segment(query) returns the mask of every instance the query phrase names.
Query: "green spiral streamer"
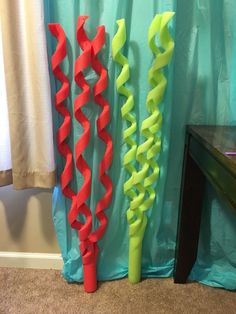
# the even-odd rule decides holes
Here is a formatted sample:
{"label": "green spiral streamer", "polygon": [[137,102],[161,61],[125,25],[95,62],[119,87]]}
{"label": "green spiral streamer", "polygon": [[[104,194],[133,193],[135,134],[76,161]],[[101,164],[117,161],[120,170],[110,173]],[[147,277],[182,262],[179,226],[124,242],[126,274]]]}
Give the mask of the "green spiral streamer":
{"label": "green spiral streamer", "polygon": [[[126,40],[126,35],[125,20],[121,19],[116,21],[118,28],[117,32],[114,37],[112,43],[112,56],[115,61],[122,66],[121,72],[120,73],[116,80],[116,86],[118,93],[119,93],[127,98],[121,109],[122,118],[126,120],[129,124],[129,127],[125,129],[123,134],[123,138],[126,144],[130,147],[129,151],[125,154],[123,162],[126,170],[132,175],[135,170],[134,163],[136,159],[137,144],[132,136],[136,133],[137,127],[136,117],[131,112],[134,107],[134,99],[133,95],[129,89],[124,86],[124,85],[128,80],[130,76],[130,71],[128,61],[126,57],[122,55],[120,51],[124,45]],[[133,187],[132,180],[131,176],[124,184],[124,191],[127,196],[131,199],[133,199],[135,193]]]}
{"label": "green spiral streamer", "polygon": [[[126,97],[125,102],[121,108],[122,119],[127,122],[128,126],[123,133],[123,139],[129,149],[124,156],[123,163],[126,170],[129,174],[129,177],[124,184],[124,194],[129,198],[130,206],[127,212],[127,217],[129,224],[141,231],[145,229],[147,220],[140,208],[144,198],[145,190],[142,183],[137,183],[134,187],[133,182],[133,174],[137,171],[135,167],[137,148],[136,136],[137,124],[135,114],[132,112],[134,107],[134,99],[133,95],[129,89],[124,84],[130,79],[130,70],[128,60],[121,52],[122,49],[126,41],[126,33],[125,20],[121,19],[117,21],[118,29],[112,41],[112,54],[113,60],[123,67],[122,68],[120,73],[116,80],[116,86],[118,93]],[[141,261],[141,256],[138,258],[132,258],[134,254],[128,254],[131,255],[131,259],[129,257],[129,265],[131,260],[133,260],[130,264],[136,263],[137,259]],[[141,254],[141,251],[137,253]],[[131,227],[130,231],[132,232]]]}
{"label": "green spiral streamer", "polygon": [[[162,115],[158,106],[163,100],[167,83],[163,70],[166,65],[170,62],[173,52],[174,44],[167,27],[168,23],[174,15],[174,12],[165,12],[162,14],[157,14],[154,18],[150,26],[148,34],[148,44],[155,57],[154,62],[148,74],[148,79],[152,88],[147,95],[146,104],[149,115],[142,123],[141,132],[146,139],[137,149],[136,158],[140,166],[140,170],[133,174],[133,183],[135,186],[139,185],[143,182],[145,190],[147,194],[144,201],[138,209],[143,213],[144,225],[146,225],[147,218],[145,212],[152,207],[156,196],[155,185],[159,175],[160,169],[156,159],[157,155],[160,151],[161,145],[161,137],[160,133],[162,125]],[[142,241],[144,236],[145,228],[140,228],[132,223],[130,226],[130,252],[129,275],[130,282],[137,282],[140,280],[141,268],[141,261]],[[157,33],[159,33],[161,48],[156,47],[155,40]],[[134,259],[140,258],[140,261]]]}

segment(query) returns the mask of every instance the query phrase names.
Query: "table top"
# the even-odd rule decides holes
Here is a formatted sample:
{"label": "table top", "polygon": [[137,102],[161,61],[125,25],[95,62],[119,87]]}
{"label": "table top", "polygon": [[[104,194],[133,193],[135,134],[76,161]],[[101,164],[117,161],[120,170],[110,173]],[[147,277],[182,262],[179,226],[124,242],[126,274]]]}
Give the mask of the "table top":
{"label": "table top", "polygon": [[187,132],[197,139],[200,143],[208,149],[214,157],[224,164],[224,167],[228,169],[236,177],[236,126],[203,126],[201,125],[197,126],[189,125],[187,128]]}

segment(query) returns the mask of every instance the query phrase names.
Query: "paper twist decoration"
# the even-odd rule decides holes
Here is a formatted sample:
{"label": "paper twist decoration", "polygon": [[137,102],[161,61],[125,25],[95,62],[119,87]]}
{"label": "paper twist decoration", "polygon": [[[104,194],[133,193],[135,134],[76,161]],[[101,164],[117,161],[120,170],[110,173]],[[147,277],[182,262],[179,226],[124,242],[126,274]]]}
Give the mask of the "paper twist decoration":
{"label": "paper twist decoration", "polygon": [[[91,184],[91,172],[82,155],[82,152],[86,147],[89,140],[89,135],[90,127],[89,122],[80,109],[87,101],[87,97],[89,96],[89,87],[84,79],[80,79],[83,74],[79,73],[86,67],[88,60],[90,63],[91,47],[89,53],[86,51],[84,56],[82,56],[82,60],[77,60],[75,67],[75,73],[76,81],[80,82],[83,92],[75,101],[75,116],[84,128],[84,132],[81,137],[76,146],[76,163],[77,167],[84,177],[85,179],[83,186],[77,195],[69,186],[73,173],[73,160],[72,153],[69,146],[66,141],[69,136],[71,127],[71,119],[70,114],[64,103],[69,94],[69,80],[61,70],[60,65],[67,53],[66,48],[66,36],[60,24],[47,24],[53,36],[57,37],[58,43],[55,52],[52,57],[52,70],[56,78],[63,84],[55,96],[55,105],[56,109],[64,118],[62,125],[59,128],[57,132],[57,146],[60,153],[66,160],[65,165],[60,177],[63,194],[72,200],[72,202],[68,217],[72,227],[78,230],[78,235],[81,241],[80,246],[83,264],[87,265],[87,269],[91,269],[91,263],[93,266],[96,253],[96,245],[90,241],[89,242],[88,236],[92,228],[92,217],[89,207],[84,203],[90,194]],[[94,284],[94,276],[89,276],[86,277],[85,284],[85,290],[91,290],[91,280]],[[84,224],[78,221],[77,218],[79,213],[83,214],[86,218],[86,222]],[[81,19],[78,24],[77,35],[80,36],[83,25],[83,21]],[[96,282],[96,273],[95,275],[95,284]],[[93,285],[92,283],[92,290],[94,291]]]}
{"label": "paper twist decoration", "polygon": [[[175,13],[171,12],[165,12],[162,14],[157,14],[151,23],[148,34],[148,40],[149,46],[155,57],[153,65],[149,71],[148,78],[152,89],[148,92],[146,103],[149,114],[149,117],[142,122],[141,132],[146,139],[146,141],[137,148],[137,153],[136,158],[141,166],[141,170],[133,175],[133,183],[136,185],[143,181],[145,189],[148,193],[148,196],[140,207],[141,212],[145,212],[152,207],[156,196],[156,192],[154,188],[156,182],[160,171],[159,166],[156,160],[156,156],[160,152],[161,144],[161,138],[160,134],[162,123],[162,115],[158,107],[163,100],[167,83],[163,70],[163,69],[170,61],[173,53],[174,43],[166,26]],[[135,248],[138,250],[143,239],[145,228],[142,230],[142,234],[138,229],[132,234],[135,238],[136,244]],[[158,32],[160,33],[160,43],[164,51],[162,53],[155,43],[155,38]],[[138,277],[138,269],[136,266],[136,274],[132,277],[132,281],[135,282],[139,281],[140,275]]]}
{"label": "paper twist decoration", "polygon": [[99,78],[95,85],[94,84],[93,93],[95,102],[101,107],[102,111],[97,120],[97,130],[99,138],[105,143],[106,147],[105,152],[99,166],[99,178],[106,191],[102,198],[98,202],[96,208],[96,215],[98,219],[100,224],[97,230],[94,231],[89,237],[91,241],[96,242],[102,237],[105,231],[107,224],[107,218],[103,210],[108,207],[111,201],[112,197],[112,182],[106,171],[110,168],[112,160],[112,139],[106,130],[106,128],[110,121],[110,113],[109,102],[101,94],[106,90],[107,86],[107,71],[99,60],[98,55],[100,51],[105,43],[105,27],[100,25],[97,29],[97,33],[92,43],[92,58],[91,63],[93,68],[99,77]]}
{"label": "paper twist decoration", "polygon": [[[64,104],[65,99],[69,96],[69,80],[61,70],[60,65],[67,53],[66,48],[66,37],[64,31],[60,25],[61,24],[47,24],[53,36],[57,37],[58,43],[55,52],[52,57],[52,70],[56,78],[63,84],[55,96],[55,106],[57,111],[64,117],[64,121],[57,131],[57,146],[59,151],[66,160],[65,165],[60,177],[63,194],[72,200],[72,202],[68,217],[72,227],[78,230],[81,241],[81,246],[84,247],[89,233],[92,226],[92,217],[89,209],[84,206],[81,209],[81,205],[77,203],[77,197],[74,191],[69,186],[69,184],[72,179],[73,171],[73,166],[72,164],[73,160],[72,153],[69,146],[66,141],[69,136],[71,127],[71,119],[70,114]],[[80,212],[85,215],[87,223],[83,224],[76,220],[77,217]],[[90,253],[84,249],[82,252],[82,259],[84,260],[89,259]],[[91,179],[87,175],[87,185]],[[85,192],[82,196],[86,197]],[[79,158],[78,153],[76,158]]]}
{"label": "paper twist decoration", "polygon": [[[110,120],[109,102],[102,96],[102,92],[107,88],[107,72],[98,59],[98,54],[105,42],[105,28],[102,26],[98,27],[96,36],[93,41],[90,41],[85,32],[83,26],[88,16],[81,16],[78,18],[77,39],[79,44],[83,52],[77,59],[75,65],[75,80],[83,92],[75,99],[75,118],[82,124],[84,131],[76,146],[76,166],[84,177],[85,181],[80,191],[77,195],[77,206],[70,211],[69,218],[73,226],[79,230],[79,235],[81,242],[80,246],[84,268],[84,283],[85,291],[90,292],[95,291],[97,287],[96,272],[96,259],[98,252],[98,247],[97,242],[104,234],[107,224],[107,218],[103,210],[108,206],[111,201],[112,193],[112,181],[106,173],[110,166],[112,161],[112,140],[109,134],[107,133],[106,128]],[[93,89],[94,99],[97,104],[103,109],[97,120],[98,136],[103,140],[106,145],[106,149],[103,157],[100,163],[99,172],[99,178],[106,190],[105,194],[99,201],[96,207],[96,215],[100,224],[97,230],[91,232],[92,225],[91,212],[85,202],[89,196],[91,191],[91,171],[83,158],[82,153],[88,144],[90,132],[90,124],[80,108],[88,102],[90,94],[90,88],[85,79],[82,71],[91,65],[99,76],[99,78]],[[86,222],[83,226],[76,218],[80,212],[86,217]]]}
{"label": "paper twist decoration", "polygon": [[48,27],[53,36],[57,39],[58,43],[57,44],[56,49],[51,59],[52,71],[57,80],[61,81],[61,86],[55,95],[55,99],[54,99],[56,111],[57,110],[63,118],[63,121],[60,127],[58,128],[56,137],[57,147],[60,154],[64,157],[65,161],[65,165],[63,170],[60,176],[60,181],[63,194],[68,198],[72,199],[75,195],[75,194],[69,185],[72,179],[73,173],[73,160],[72,153],[69,146],[66,142],[69,136],[71,128],[71,120],[70,113],[66,107],[64,103],[66,99],[69,95],[69,89],[70,85],[68,79],[61,69],[60,65],[67,54],[66,45],[66,37],[63,28],[57,23],[55,24],[48,24]]}
{"label": "paper twist decoration", "polygon": [[[68,217],[72,227],[78,230],[82,260],[84,268],[84,287],[86,292],[92,292],[96,290],[96,258],[98,250],[97,245],[89,240],[89,235],[92,229],[92,214],[86,202],[91,194],[91,170],[89,167],[82,154],[88,145],[90,137],[90,122],[84,114],[81,109],[89,100],[90,94],[90,88],[83,74],[83,70],[90,66],[91,60],[91,44],[86,35],[83,26],[87,18],[86,16],[79,16],[76,33],[77,40],[83,52],[75,61],[74,76],[76,84],[80,87],[82,91],[75,100],[74,105],[74,112],[76,120],[83,126],[83,133],[77,142],[75,147],[76,163],[77,168],[84,178],[83,184],[76,196],[76,205],[70,211]],[[79,212],[85,216],[85,224],[81,223],[78,219]]]}
{"label": "paper twist decoration", "polygon": [[125,20],[122,19],[117,21],[118,29],[112,41],[112,56],[115,61],[122,66],[121,72],[120,73],[116,80],[117,92],[126,97],[126,100],[121,109],[122,118],[130,125],[124,130],[123,138],[129,149],[124,156],[123,164],[126,170],[131,175],[124,184],[124,193],[130,200],[130,206],[127,212],[127,217],[129,225],[129,233],[130,237],[129,250],[129,278],[131,282],[133,277],[132,273],[133,269],[140,268],[137,264],[137,262],[141,261],[141,256],[136,256],[141,254],[141,250],[135,250],[136,242],[132,236],[138,232],[142,232],[145,228],[147,220],[140,208],[145,194],[142,182],[136,185],[138,195],[133,185],[133,175],[136,171],[135,167],[137,146],[136,138],[135,136],[137,128],[137,124],[135,114],[132,112],[134,107],[134,99],[133,95],[129,89],[124,84],[129,80],[130,74],[130,69],[127,58],[121,53],[121,51],[126,41],[126,35]]}

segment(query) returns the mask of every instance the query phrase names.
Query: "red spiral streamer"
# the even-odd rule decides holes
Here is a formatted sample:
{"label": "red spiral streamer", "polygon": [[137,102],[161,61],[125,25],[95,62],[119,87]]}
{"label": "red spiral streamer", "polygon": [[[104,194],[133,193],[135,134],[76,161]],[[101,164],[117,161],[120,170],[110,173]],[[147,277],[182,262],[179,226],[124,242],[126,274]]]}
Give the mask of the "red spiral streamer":
{"label": "red spiral streamer", "polygon": [[[88,145],[90,138],[90,122],[81,110],[89,100],[90,94],[90,87],[84,77],[83,72],[91,63],[91,43],[88,39],[84,30],[83,26],[87,18],[86,16],[79,16],[76,33],[77,40],[83,52],[75,61],[74,76],[75,81],[82,91],[75,100],[74,105],[74,113],[77,120],[83,128],[83,132],[76,144],[75,149],[76,166],[78,170],[84,178],[83,184],[76,196],[76,205],[73,206],[69,213],[68,217],[72,227],[78,230],[78,234],[80,241],[80,247],[83,265],[84,267],[84,285],[85,291],[90,292],[95,291],[97,287],[96,272],[96,258],[98,251],[97,243],[91,242],[89,238],[92,228],[92,214],[90,209],[86,203],[91,193],[91,170],[89,167],[82,154]],[[79,213],[83,214],[86,219],[83,225],[78,219]]]}
{"label": "red spiral streamer", "polygon": [[[82,91],[74,101],[74,112],[76,120],[83,126],[83,132],[75,146],[75,152],[76,166],[77,168],[84,178],[83,184],[80,190],[76,196],[76,206],[73,206],[68,215],[68,217],[72,227],[79,230],[79,237],[81,241],[85,241],[90,233],[92,228],[92,217],[91,212],[89,208],[86,204],[86,201],[89,197],[91,193],[91,170],[89,167],[82,154],[86,148],[89,142],[90,138],[90,122],[84,114],[81,109],[89,100],[90,88],[88,84],[85,79],[82,71],[88,67],[90,63],[90,49],[91,51],[90,45],[86,45],[86,48],[80,56],[75,60],[74,77],[76,83],[81,89]],[[85,19],[79,17],[78,24],[76,34],[79,43],[84,40],[83,33],[84,33],[83,26]],[[83,214],[86,218],[85,224],[82,224],[78,219],[79,213]]]}
{"label": "red spiral streamer", "polygon": [[71,127],[71,120],[70,113],[66,107],[64,102],[69,95],[70,84],[68,79],[61,69],[60,65],[67,54],[66,45],[66,37],[63,28],[57,23],[55,24],[48,24],[48,28],[52,34],[58,41],[55,52],[52,56],[51,61],[52,71],[57,80],[61,81],[61,86],[55,95],[55,99],[54,100],[56,109],[64,119],[60,127],[58,128],[56,136],[57,147],[60,154],[64,157],[65,161],[65,165],[63,170],[60,176],[60,181],[63,194],[68,198],[72,199],[75,195],[74,191],[70,187],[69,185],[72,179],[73,173],[73,160],[72,153],[69,146],[66,142],[70,133]]}
{"label": "red spiral streamer", "polygon": [[96,215],[98,219],[100,224],[97,230],[94,231],[90,236],[91,241],[96,242],[102,237],[106,229],[107,223],[107,218],[103,210],[108,207],[111,201],[112,197],[112,182],[110,178],[106,172],[110,167],[112,162],[112,158],[113,150],[112,139],[106,130],[106,128],[110,121],[110,113],[109,102],[101,94],[106,90],[108,82],[108,78],[107,71],[99,60],[98,55],[105,43],[105,27],[100,25],[97,29],[97,33],[96,36],[92,42],[92,57],[91,61],[92,67],[95,71],[99,77],[99,78],[95,85],[94,84],[93,93],[95,102],[101,107],[102,111],[97,120],[97,129],[99,138],[105,143],[106,147],[105,152],[99,166],[99,178],[106,191],[102,198],[98,201],[96,208]]}
{"label": "red spiral streamer", "polygon": [[[81,161],[82,173],[86,178],[85,183],[80,192],[76,195],[74,191],[69,186],[70,181],[72,180],[73,172],[73,160],[72,153],[69,146],[66,142],[71,130],[71,120],[70,113],[64,103],[69,94],[69,81],[61,69],[60,64],[67,55],[66,46],[66,37],[63,28],[58,24],[48,24],[48,27],[52,34],[52,35],[56,37],[58,41],[55,53],[52,56],[52,70],[54,75],[62,84],[55,96],[55,105],[56,109],[64,118],[62,125],[58,128],[57,135],[57,145],[59,153],[65,158],[66,162],[64,168],[61,174],[60,179],[63,194],[68,198],[72,200],[72,202],[68,217],[72,227],[78,230],[78,234],[81,242],[80,247],[83,263],[90,264],[92,259],[92,265],[94,260],[93,256],[96,255],[96,247],[92,242],[88,240],[88,236],[92,228],[92,218],[90,210],[85,204],[81,204],[81,201],[86,200],[88,195],[90,195],[91,183],[91,173],[90,169],[87,169],[79,149],[76,150],[77,166]],[[86,123],[85,131],[87,132],[87,139],[81,144],[85,146],[89,139],[89,128],[88,121],[82,116],[83,124]],[[83,214],[86,218],[86,222],[84,225],[76,219],[79,213]],[[79,108],[75,105],[76,118],[77,117]],[[77,142],[77,146],[81,145]]]}
{"label": "red spiral streamer", "polygon": [[[89,40],[83,27],[88,16],[79,16],[76,33],[77,40],[82,50],[82,54],[76,59],[75,63],[74,76],[76,84],[80,87],[82,91],[75,100],[74,105],[74,111],[75,117],[81,125],[83,129],[83,133],[77,142],[75,148],[76,167],[83,177],[84,181],[80,190],[76,195],[69,186],[73,174],[72,159],[72,154],[69,147],[65,142],[70,133],[71,123],[70,113],[66,108],[63,102],[69,94],[69,81],[60,68],[60,64],[66,55],[66,39],[64,31],[59,24],[49,24],[48,26],[53,35],[58,39],[58,43],[56,51],[52,57],[52,64],[53,72],[56,77],[62,84],[62,86],[55,96],[55,105],[57,110],[64,118],[62,126],[58,129],[57,136],[57,143],[59,152],[63,155],[66,160],[65,166],[61,176],[61,183],[63,194],[72,200],[71,208],[68,215],[68,219],[72,227],[78,231],[78,236],[80,240],[80,248],[84,270],[84,287],[86,292],[93,292],[97,289],[96,270],[96,259],[98,252],[98,248],[97,241],[102,238],[107,226],[107,218],[103,210],[110,204],[112,196],[112,181],[106,172],[110,168],[112,160],[112,137],[107,133],[106,128],[110,121],[110,113],[109,102],[101,95],[107,89],[107,71],[98,59],[98,55],[100,51],[105,43],[105,27],[100,25],[97,29],[97,33],[93,41]],[[92,232],[92,214],[90,209],[86,203],[91,193],[91,170],[82,155],[88,144],[90,139],[90,122],[84,114],[81,109],[89,101],[90,93],[90,87],[84,77],[83,71],[91,65],[99,77],[93,89],[93,94],[95,102],[101,107],[102,111],[97,120],[98,137],[106,144],[105,152],[99,166],[99,179],[106,191],[102,198],[98,202],[96,208],[96,215],[100,224],[97,230]],[[79,213],[85,216],[85,223],[79,222]]]}

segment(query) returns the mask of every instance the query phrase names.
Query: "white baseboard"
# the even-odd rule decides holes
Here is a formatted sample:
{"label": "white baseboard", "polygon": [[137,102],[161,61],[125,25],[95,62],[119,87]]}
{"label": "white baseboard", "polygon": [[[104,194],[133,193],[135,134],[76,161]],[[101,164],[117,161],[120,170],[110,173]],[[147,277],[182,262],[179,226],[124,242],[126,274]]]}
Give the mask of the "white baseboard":
{"label": "white baseboard", "polygon": [[44,269],[62,269],[63,263],[63,262],[62,258],[60,254],[35,253],[10,252],[0,252],[0,267],[6,267],[23,268]]}

